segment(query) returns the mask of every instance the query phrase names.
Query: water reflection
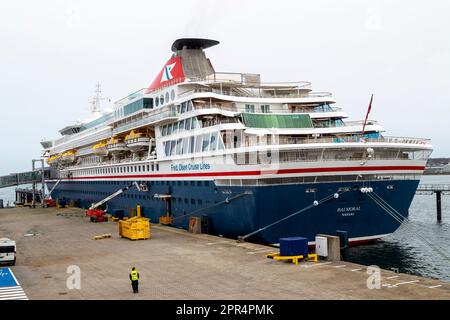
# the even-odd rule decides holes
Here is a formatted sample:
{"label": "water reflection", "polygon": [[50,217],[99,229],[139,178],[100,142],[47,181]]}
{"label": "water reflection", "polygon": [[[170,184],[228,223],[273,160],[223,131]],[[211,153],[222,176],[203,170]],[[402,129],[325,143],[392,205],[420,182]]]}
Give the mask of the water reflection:
{"label": "water reflection", "polygon": [[395,233],[373,244],[351,248],[349,254],[349,261],[366,265],[377,265],[383,269],[412,274],[450,281],[450,254],[449,250],[450,240],[450,231],[449,224],[439,224],[435,222],[430,223],[426,222],[412,220],[403,224]]}

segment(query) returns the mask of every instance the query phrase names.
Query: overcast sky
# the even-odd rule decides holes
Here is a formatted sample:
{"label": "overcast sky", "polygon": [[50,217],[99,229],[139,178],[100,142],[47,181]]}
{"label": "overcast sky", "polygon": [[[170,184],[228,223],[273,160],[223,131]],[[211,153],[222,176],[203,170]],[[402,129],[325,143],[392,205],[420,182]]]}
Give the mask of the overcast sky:
{"label": "overcast sky", "polygon": [[204,0],[160,1],[97,1],[55,0],[25,1],[17,0],[0,2],[0,126],[1,140],[0,175],[31,168],[31,159],[41,156],[41,138],[57,138],[59,129],[89,115],[89,100],[92,96],[97,82],[101,82],[104,96],[117,100],[136,90],[148,86],[171,54],[170,48],[173,41],[181,37],[203,37],[219,40],[221,44],[206,51],[217,71],[260,73],[264,82],[310,80],[315,91],[330,91],[352,120],[364,119],[370,94],[375,93],[370,118],[380,121],[389,135],[414,136],[431,138],[435,149],[433,156],[450,156],[449,130],[450,126],[450,1],[421,1],[401,0],[371,1],[351,0],[280,1],[208,1]]}

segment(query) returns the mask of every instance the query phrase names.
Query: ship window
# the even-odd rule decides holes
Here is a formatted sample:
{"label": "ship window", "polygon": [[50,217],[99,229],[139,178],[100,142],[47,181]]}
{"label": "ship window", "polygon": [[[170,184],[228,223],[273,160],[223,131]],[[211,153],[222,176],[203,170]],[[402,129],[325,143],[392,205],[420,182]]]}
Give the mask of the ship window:
{"label": "ship window", "polygon": [[173,124],[173,128],[172,132],[175,133],[177,132],[178,128],[178,122],[177,122]]}
{"label": "ship window", "polygon": [[181,154],[182,148],[182,139],[178,139],[177,141],[176,154],[179,155]]}
{"label": "ship window", "polygon": [[195,148],[195,152],[197,153],[201,151],[202,145],[202,136],[200,135],[198,136],[196,136]]}
{"label": "ship window", "polygon": [[256,112],[255,111],[255,106],[252,104],[245,104],[245,112],[252,113]]}
{"label": "ship window", "polygon": [[151,166],[147,165],[147,171],[150,171],[150,167]]}
{"label": "ship window", "polygon": [[224,148],[224,145],[222,140],[220,136],[219,135],[218,142],[218,148],[216,149],[221,150],[225,149]]}
{"label": "ship window", "polygon": [[191,199],[191,204],[194,205],[195,205],[195,199]]}
{"label": "ship window", "polygon": [[135,173],[136,172],[138,172],[138,170],[137,166],[134,166]]}
{"label": "ship window", "polygon": [[151,170],[154,171],[154,164],[151,165]]}
{"label": "ship window", "polygon": [[153,107],[153,99],[151,98],[144,98],[143,101],[144,99],[143,103],[144,103],[143,107],[146,109],[152,109]]}
{"label": "ship window", "polygon": [[216,150],[217,142],[217,132],[213,133],[212,132],[210,139],[210,149],[211,151],[215,151]]}
{"label": "ship window", "polygon": [[190,130],[191,122],[191,118],[187,119],[185,121],[185,127],[184,125],[185,130]]}
{"label": "ship window", "polygon": [[164,97],[162,94],[160,97],[160,104],[163,105],[164,103]]}
{"label": "ship window", "polygon": [[159,98],[157,97],[155,97],[155,106],[158,107],[159,105]]}
{"label": "ship window", "polygon": [[183,102],[181,105],[180,113],[184,113],[186,110],[186,102]]}
{"label": "ship window", "polygon": [[209,133],[204,135],[203,134],[203,138],[202,151],[208,151],[209,149],[209,138],[210,134]]}
{"label": "ship window", "polygon": [[168,156],[169,154],[170,142],[168,141],[164,142],[163,141],[163,145],[165,156]]}
{"label": "ship window", "polygon": [[188,152],[188,146],[189,138],[183,138],[182,153],[183,154],[189,153]]}
{"label": "ship window", "polygon": [[193,108],[193,106],[192,101],[188,101],[187,104],[187,111],[191,111]]}
{"label": "ship window", "polygon": [[203,202],[202,199],[198,199],[197,201],[198,205],[202,205]]}
{"label": "ship window", "polygon": [[183,120],[182,119],[179,123],[179,130],[180,132],[184,130],[184,125],[185,121]]}
{"label": "ship window", "polygon": [[131,167],[131,171],[133,174],[134,170],[133,166],[131,166]]}
{"label": "ship window", "polygon": [[197,126],[197,118],[195,117],[192,118],[191,129],[195,129]]}
{"label": "ship window", "polygon": [[195,136],[191,136],[190,138],[189,153],[193,153],[194,152],[195,140]]}
{"label": "ship window", "polygon": [[171,140],[173,141],[170,141],[171,146],[170,147],[170,155],[174,155],[176,150],[175,148],[176,144],[176,140]]}
{"label": "ship window", "polygon": [[170,102],[169,101],[169,93],[167,92],[166,91],[165,98],[166,103]]}
{"label": "ship window", "polygon": [[261,112],[264,113],[270,113],[270,105],[268,104],[264,104],[262,105],[261,106]]}
{"label": "ship window", "polygon": [[162,136],[165,136],[167,132],[167,127],[165,124],[162,128]]}
{"label": "ship window", "polygon": [[171,100],[173,101],[175,98],[175,92],[172,88],[171,93]]}
{"label": "ship window", "polygon": [[138,166],[138,172],[141,172],[142,171],[141,168],[142,170],[141,166]]}
{"label": "ship window", "polygon": [[156,170],[159,171],[159,164],[156,164]]}
{"label": "ship window", "polygon": [[167,135],[170,135],[172,132],[172,124],[169,124],[167,127]]}

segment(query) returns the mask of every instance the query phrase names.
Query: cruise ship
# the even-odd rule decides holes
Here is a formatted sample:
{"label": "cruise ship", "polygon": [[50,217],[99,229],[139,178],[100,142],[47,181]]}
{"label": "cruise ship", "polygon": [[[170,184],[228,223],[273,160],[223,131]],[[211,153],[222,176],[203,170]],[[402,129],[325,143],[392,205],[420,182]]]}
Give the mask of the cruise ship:
{"label": "cruise ship", "polygon": [[[115,102],[111,109],[102,109],[99,89],[93,102],[93,113],[90,119],[69,125],[60,130],[61,138],[41,142],[53,175],[46,183],[53,199],[74,200],[84,209],[120,190],[125,191],[107,201],[107,211],[114,214],[140,205],[144,216],[156,223],[163,221],[179,228],[188,228],[190,216],[202,217],[209,233],[230,238],[247,237],[248,241],[275,244],[283,237],[299,236],[307,237],[312,245],[317,234],[336,234],[337,229],[346,231],[351,245],[381,238],[395,231],[406,217],[432,147],[428,139],[387,136],[383,127],[374,120],[350,121],[342,108],[337,107],[331,93],[313,91],[309,82],[284,83],[262,82],[260,74],[216,72],[205,50],[220,43],[211,39],[185,38],[176,40],[171,47],[172,55],[150,85]],[[380,199],[400,215],[393,216],[373,199]]]}

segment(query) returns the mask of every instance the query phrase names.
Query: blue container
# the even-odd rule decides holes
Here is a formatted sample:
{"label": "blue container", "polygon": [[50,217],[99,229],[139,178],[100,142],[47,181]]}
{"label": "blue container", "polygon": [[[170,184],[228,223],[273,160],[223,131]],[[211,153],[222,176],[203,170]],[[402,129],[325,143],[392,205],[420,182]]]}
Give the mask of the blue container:
{"label": "blue container", "polygon": [[280,248],[280,255],[283,256],[295,256],[302,255],[307,258],[308,252],[308,239],[303,237],[290,237],[288,238],[280,238],[279,242]]}

